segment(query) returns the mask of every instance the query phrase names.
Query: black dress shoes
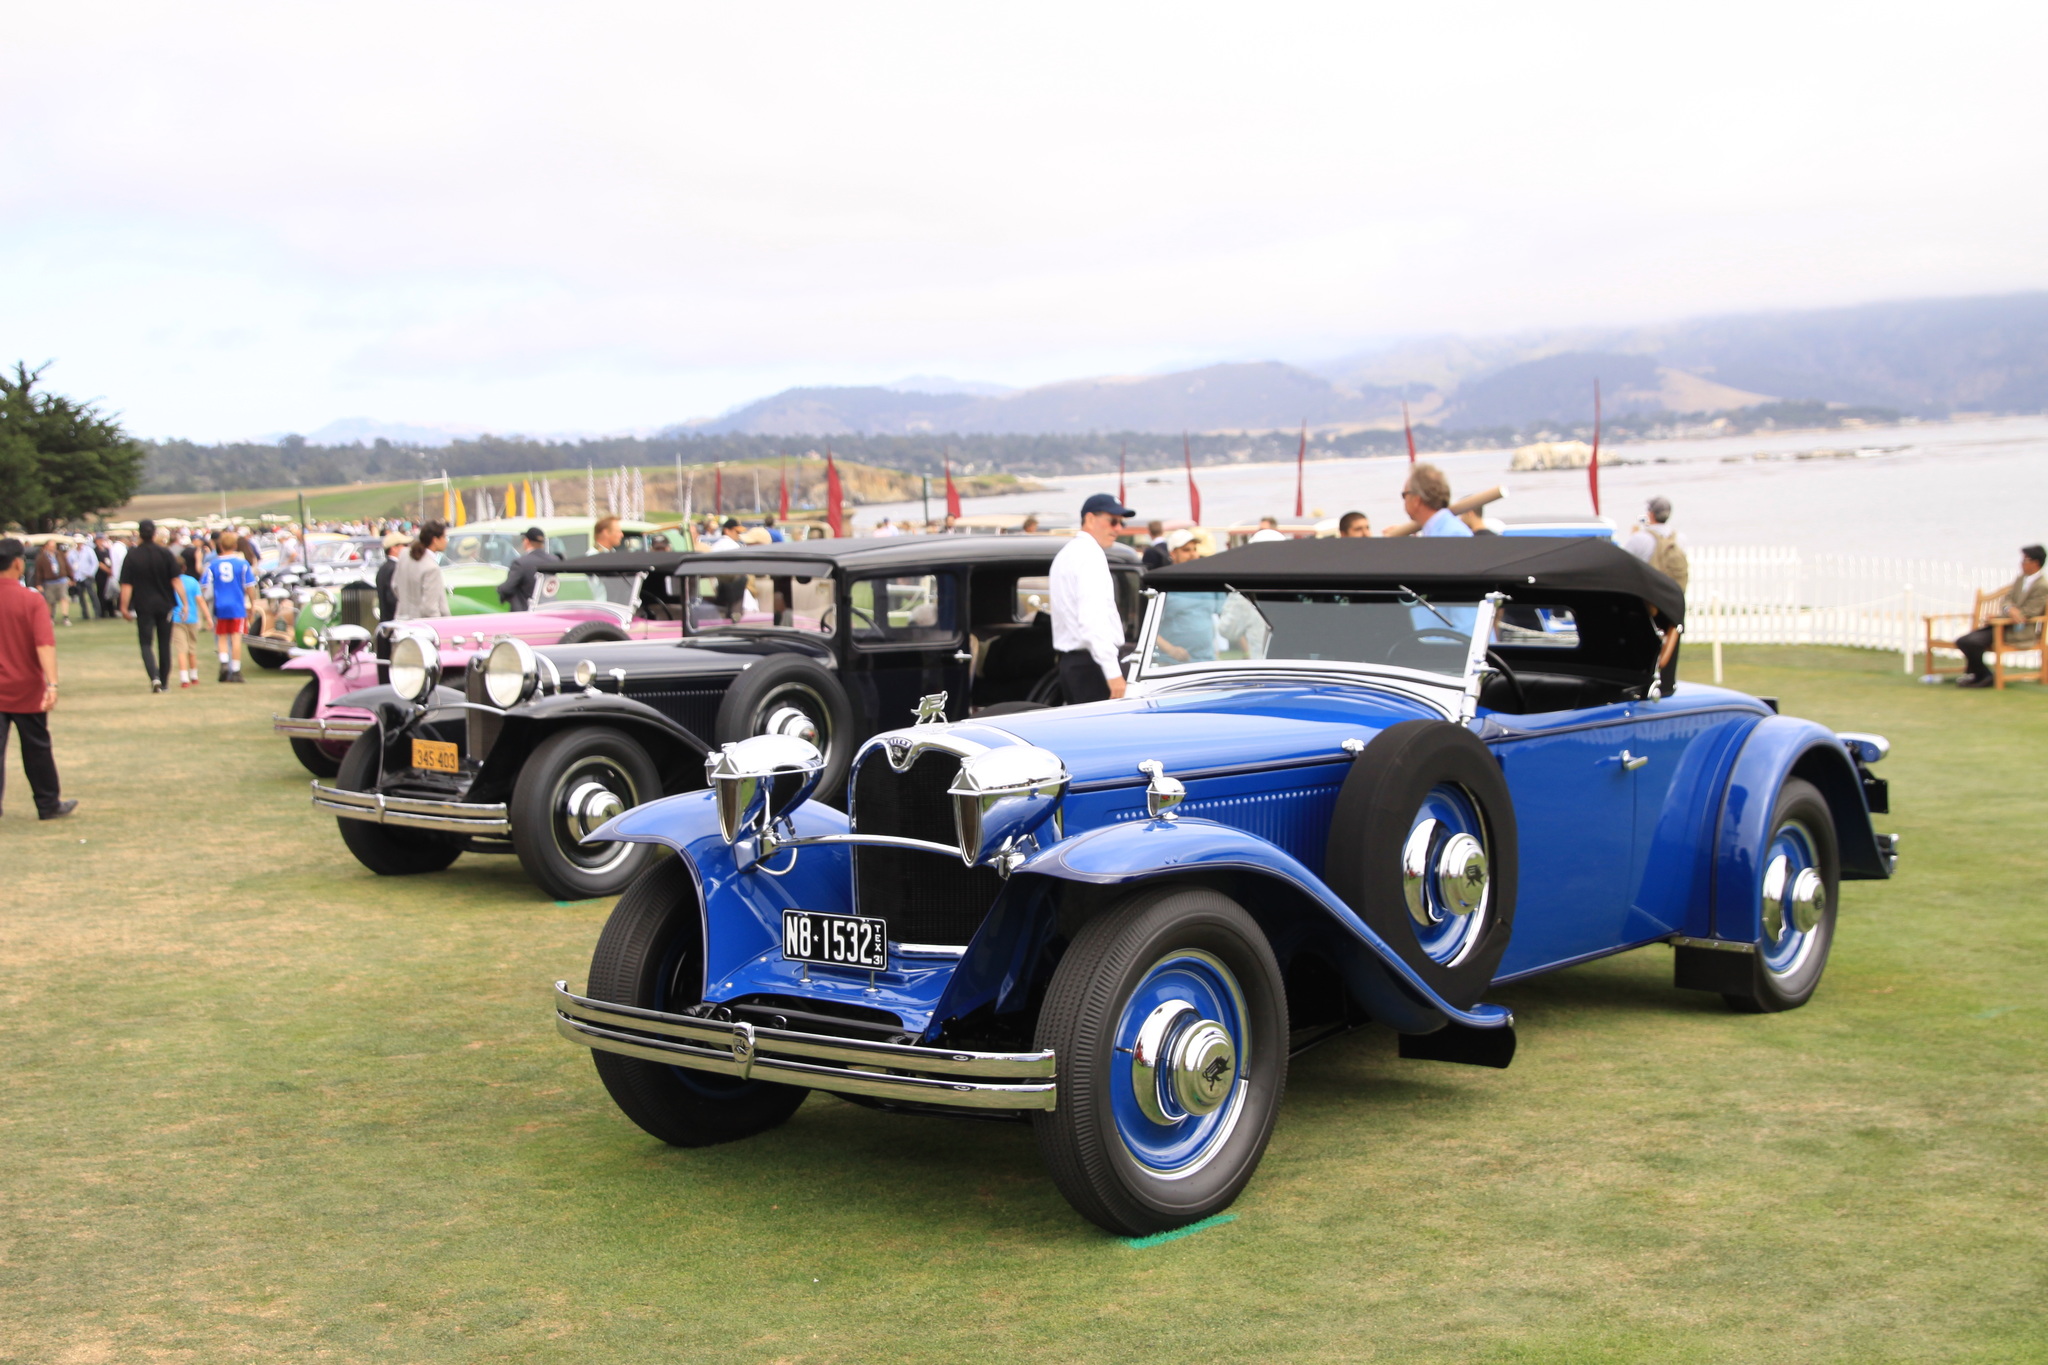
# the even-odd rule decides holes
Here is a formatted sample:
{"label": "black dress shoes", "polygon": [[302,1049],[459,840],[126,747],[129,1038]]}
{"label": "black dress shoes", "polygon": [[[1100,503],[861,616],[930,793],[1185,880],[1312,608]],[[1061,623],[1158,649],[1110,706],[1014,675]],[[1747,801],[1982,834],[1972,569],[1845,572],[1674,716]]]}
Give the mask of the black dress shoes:
{"label": "black dress shoes", "polygon": [[76,799],[62,800],[54,809],[48,812],[39,813],[39,820],[50,820],[66,817],[73,813],[78,804]]}

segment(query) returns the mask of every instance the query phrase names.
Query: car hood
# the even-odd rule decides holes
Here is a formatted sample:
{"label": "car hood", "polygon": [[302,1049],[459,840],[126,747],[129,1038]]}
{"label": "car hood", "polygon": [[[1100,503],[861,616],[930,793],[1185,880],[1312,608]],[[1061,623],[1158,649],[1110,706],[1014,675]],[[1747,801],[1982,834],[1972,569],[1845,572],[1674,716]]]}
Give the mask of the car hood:
{"label": "car hood", "polygon": [[1182,775],[1341,758],[1345,739],[1368,740],[1393,723],[1420,718],[1441,719],[1441,713],[1419,701],[1394,693],[1352,686],[1284,685],[1238,685],[1005,715],[950,727],[964,738],[996,739],[991,730],[1058,753],[1076,785],[1142,781],[1138,763],[1158,759],[1170,775]]}

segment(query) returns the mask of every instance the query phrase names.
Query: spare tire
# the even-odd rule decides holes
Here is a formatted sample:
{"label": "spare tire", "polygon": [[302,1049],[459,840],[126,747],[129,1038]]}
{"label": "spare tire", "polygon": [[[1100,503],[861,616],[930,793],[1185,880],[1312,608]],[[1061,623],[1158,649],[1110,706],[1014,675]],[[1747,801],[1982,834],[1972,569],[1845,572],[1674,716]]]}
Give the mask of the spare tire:
{"label": "spare tire", "polygon": [[599,642],[621,642],[631,639],[629,632],[614,622],[599,620],[578,622],[564,633],[557,643],[564,645]]}
{"label": "spare tire", "polygon": [[780,733],[808,739],[824,754],[825,764],[817,790],[817,799],[835,799],[850,767],[855,745],[853,708],[846,692],[832,671],[815,659],[801,655],[784,654],[767,657],[749,666],[735,679],[722,700],[715,722],[713,742],[720,745],[768,733]]}
{"label": "spare tire", "polygon": [[1512,800],[1498,762],[1484,744],[1463,726],[1437,720],[1413,720],[1392,725],[1368,743],[1353,763],[1334,805],[1324,879],[1442,998],[1462,1009],[1477,1003],[1490,984],[1510,939],[1516,898],[1517,838]]}

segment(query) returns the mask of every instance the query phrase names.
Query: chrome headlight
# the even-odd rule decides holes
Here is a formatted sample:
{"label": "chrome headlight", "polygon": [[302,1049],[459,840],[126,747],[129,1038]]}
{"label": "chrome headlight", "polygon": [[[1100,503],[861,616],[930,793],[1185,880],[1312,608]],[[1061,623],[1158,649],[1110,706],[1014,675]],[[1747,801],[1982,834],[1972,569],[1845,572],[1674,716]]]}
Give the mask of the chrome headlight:
{"label": "chrome headlight", "polygon": [[363,648],[371,638],[370,630],[357,625],[337,624],[324,628],[319,638],[336,665],[346,667],[352,656]]}
{"label": "chrome headlight", "polygon": [[388,671],[389,683],[401,698],[411,702],[418,702],[430,696],[439,681],[441,669],[439,639],[430,629],[414,628],[399,631],[392,647]]}
{"label": "chrome headlight", "polygon": [[706,774],[715,796],[721,834],[728,844],[767,832],[774,823],[785,818],[815,791],[824,767],[824,758],[815,746],[800,738],[770,733],[731,743],[706,756]]}
{"label": "chrome headlight", "polygon": [[1021,745],[990,749],[965,758],[948,793],[953,798],[956,834],[962,861],[970,867],[1006,850],[1014,850],[1049,821],[1057,819],[1069,776],[1059,756],[1036,746]]}
{"label": "chrome headlight", "polygon": [[537,656],[525,641],[514,638],[504,638],[493,645],[486,659],[484,684],[486,693],[493,704],[503,709],[509,709],[531,696],[538,686],[539,676]]}
{"label": "chrome headlight", "polygon": [[317,614],[327,614],[331,611],[334,599],[329,593],[321,589],[314,589],[307,598],[305,604],[309,610]]}

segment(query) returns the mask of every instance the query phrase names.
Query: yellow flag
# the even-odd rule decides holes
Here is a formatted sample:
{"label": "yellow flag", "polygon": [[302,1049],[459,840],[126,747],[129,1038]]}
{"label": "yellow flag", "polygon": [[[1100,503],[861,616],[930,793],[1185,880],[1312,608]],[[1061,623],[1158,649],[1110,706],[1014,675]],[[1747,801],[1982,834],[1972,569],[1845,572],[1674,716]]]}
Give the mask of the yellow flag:
{"label": "yellow flag", "polygon": [[534,497],[531,480],[523,482],[522,488],[523,492],[524,517],[531,519],[536,516]]}
{"label": "yellow flag", "polygon": [[519,515],[516,483],[508,482],[506,489],[502,515],[506,518],[515,518]]}
{"label": "yellow flag", "polygon": [[455,506],[454,497],[451,489],[444,485],[444,503],[442,520],[445,525],[455,525]]}

